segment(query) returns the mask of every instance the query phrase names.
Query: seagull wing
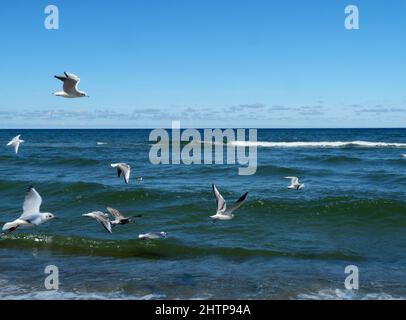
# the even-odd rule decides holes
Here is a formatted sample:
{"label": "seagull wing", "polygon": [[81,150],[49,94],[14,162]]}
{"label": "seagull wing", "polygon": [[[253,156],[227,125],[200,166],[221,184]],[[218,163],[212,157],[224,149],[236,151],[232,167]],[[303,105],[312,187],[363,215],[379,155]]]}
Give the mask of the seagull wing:
{"label": "seagull wing", "polygon": [[120,220],[125,218],[122,214],[122,213],[115,209],[110,207],[106,207],[106,208],[111,215],[116,218]]}
{"label": "seagull wing", "polygon": [[110,220],[108,218],[104,216],[104,214],[100,212],[96,212],[95,214],[94,212],[94,216],[97,221],[110,233],[112,233],[112,230]]}
{"label": "seagull wing", "polygon": [[78,81],[77,81],[73,79],[67,78],[63,85],[63,90],[67,93],[73,93],[77,92],[76,86],[77,88]]}
{"label": "seagull wing", "polygon": [[54,77],[62,81],[63,81],[63,88],[64,92],[69,93],[73,93],[77,92],[77,85],[80,81],[80,78],[72,74],[66,73],[65,71],[65,77],[63,76],[56,76]]}
{"label": "seagull wing", "polygon": [[124,163],[119,163],[115,164],[111,164],[111,167],[117,168],[117,173],[119,178],[120,177],[123,175],[125,183],[127,184],[129,183],[131,168],[130,166]]}
{"label": "seagull wing", "polygon": [[217,207],[217,213],[221,213],[225,211],[226,209],[226,202],[220,193],[215,185],[213,183],[212,187],[214,195],[216,199]]}
{"label": "seagull wing", "polygon": [[15,137],[7,144],[7,146],[14,145],[19,139],[21,135],[19,135]]}
{"label": "seagull wing", "polygon": [[298,183],[299,179],[296,177],[290,176],[288,177],[284,177],[287,179],[291,179],[291,184],[294,185]]}
{"label": "seagull wing", "polygon": [[65,76],[70,79],[74,80],[78,83],[80,82],[80,78],[76,75],[71,73],[65,72],[64,71]]}
{"label": "seagull wing", "polygon": [[111,167],[116,168],[117,168],[117,171],[118,177],[121,177],[122,171],[120,167],[120,164],[111,164]]}
{"label": "seagull wing", "polygon": [[20,143],[18,142],[14,142],[13,145],[14,145],[15,153],[17,154],[19,149]]}
{"label": "seagull wing", "polygon": [[242,205],[245,201],[248,194],[248,192],[247,192],[239,198],[233,205],[226,210],[225,214],[231,215],[230,214],[234,211],[238,209],[238,208],[242,206]]}
{"label": "seagull wing", "polygon": [[40,207],[42,203],[42,199],[38,192],[32,187],[30,187],[27,192],[25,198],[23,206],[23,213],[21,217],[22,218],[32,214],[39,213],[40,211]]}
{"label": "seagull wing", "polygon": [[129,182],[131,169],[130,166],[124,166],[122,169],[122,170],[124,174],[124,179],[127,185]]}

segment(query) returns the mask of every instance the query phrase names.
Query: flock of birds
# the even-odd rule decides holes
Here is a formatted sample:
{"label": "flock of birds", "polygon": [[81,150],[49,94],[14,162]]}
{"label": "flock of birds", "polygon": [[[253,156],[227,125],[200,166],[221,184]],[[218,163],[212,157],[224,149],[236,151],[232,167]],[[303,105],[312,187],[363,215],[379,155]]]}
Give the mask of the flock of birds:
{"label": "flock of birds", "polygon": [[[37,226],[53,219],[57,218],[54,214],[47,212],[41,212],[40,209],[42,202],[42,198],[32,185],[28,188],[23,205],[23,212],[19,218],[11,222],[4,224],[2,230],[9,233],[14,231],[18,228],[24,226]],[[93,218],[99,222],[109,233],[112,233],[112,228],[118,225],[122,225],[130,223],[134,221],[133,219],[142,217],[141,215],[126,217],[119,211],[110,207],[105,208],[115,220],[109,220],[109,214],[97,211],[84,214],[81,216]],[[125,163],[115,163],[110,166],[116,168],[118,177],[123,179],[126,184],[130,183],[131,166]],[[139,239],[150,239],[167,238],[167,232],[151,232],[144,234],[140,234]],[[24,142],[24,140],[20,139],[21,135],[18,135],[11,140],[6,146],[13,146],[16,154],[18,154],[20,144]],[[137,178],[138,182],[143,181],[142,177]]]}
{"label": "flock of birds", "polygon": [[[4,225],[2,230],[6,232],[11,232],[22,226],[37,226],[57,217],[53,214],[48,212],[41,212],[40,209],[42,202],[42,198],[34,187],[30,187],[27,191],[24,202],[22,215],[17,219]],[[99,222],[110,234],[114,226],[123,225],[134,222],[134,218],[141,218],[141,215],[127,217],[119,211],[111,207],[106,207],[108,213],[97,211],[84,214],[81,216],[92,218]],[[225,200],[215,185],[213,183],[212,188],[217,204],[217,210],[215,214],[209,217],[215,222],[230,220],[234,218],[233,212],[240,208],[247,198],[248,192],[244,193],[235,203],[228,207]],[[131,166],[125,163],[114,163],[110,166],[116,169],[118,177],[123,179],[126,184],[130,183]],[[167,232],[151,232],[139,235],[139,239],[152,239],[167,238]],[[290,176],[285,178],[290,179],[291,183],[287,188],[298,190],[302,189],[304,186],[297,177]],[[20,139],[21,135],[17,135],[6,146],[13,146],[17,155],[20,145],[24,140]],[[141,183],[142,177],[136,179]],[[110,215],[115,219],[110,220]]]}
{"label": "flock of birds", "polygon": [[[58,218],[53,214],[48,212],[42,213],[40,209],[42,202],[42,198],[32,185],[27,190],[23,206],[23,212],[19,218],[11,222],[5,223],[2,229],[5,232],[13,232],[18,228],[24,226],[38,226],[50,220]],[[108,213],[97,211],[84,214],[81,216],[92,218],[98,221],[110,234],[115,226],[128,224],[134,222],[134,219],[142,217],[141,215],[127,217],[117,210],[107,206]],[[213,183],[212,188],[217,204],[217,210],[215,214],[209,217],[215,222],[230,220],[234,218],[233,212],[242,206],[247,197],[248,192],[244,193],[235,203],[228,207],[225,200]],[[66,98],[72,98],[89,97],[86,92],[78,90],[78,85],[81,79],[73,74],[64,72],[64,76],[54,76],[63,82],[63,91],[54,93],[54,95]],[[131,166],[125,163],[115,163],[110,166],[117,169],[118,178],[123,178],[125,183],[129,185],[131,170]],[[158,239],[167,237],[167,232],[151,232],[139,235],[139,239]],[[288,189],[300,190],[304,188],[304,184],[300,183],[299,178],[294,176],[284,177],[291,180]],[[14,147],[15,154],[18,154],[19,148],[24,141],[20,139],[21,135],[17,135],[6,145]],[[142,177],[136,179],[141,183]],[[406,158],[406,154],[402,154],[402,158]],[[109,214],[115,219],[111,220]]]}
{"label": "flock of birds", "polygon": [[[19,218],[11,222],[5,223],[2,229],[2,231],[10,233],[16,230],[17,228],[27,226],[38,226],[52,219],[58,219],[55,215],[49,212],[41,212],[42,197],[40,195],[33,186],[28,188],[23,205],[23,212]],[[117,210],[111,207],[107,207],[108,214],[100,211],[97,211],[84,214],[82,216],[92,218],[96,220],[110,233],[112,233],[112,228],[118,225],[122,225],[134,222],[134,218],[138,218],[143,217],[140,215],[127,217]],[[125,163],[113,163],[110,167],[116,168],[118,177],[123,179],[126,184],[130,183],[131,166]],[[151,232],[139,235],[139,239],[152,239],[167,238],[167,233],[165,232]],[[6,145],[14,147],[15,154],[18,154],[20,144],[24,142],[24,140],[20,139],[21,135],[17,135]],[[138,182],[143,181],[142,177],[137,178]],[[109,214],[114,218],[114,219],[110,221]]]}

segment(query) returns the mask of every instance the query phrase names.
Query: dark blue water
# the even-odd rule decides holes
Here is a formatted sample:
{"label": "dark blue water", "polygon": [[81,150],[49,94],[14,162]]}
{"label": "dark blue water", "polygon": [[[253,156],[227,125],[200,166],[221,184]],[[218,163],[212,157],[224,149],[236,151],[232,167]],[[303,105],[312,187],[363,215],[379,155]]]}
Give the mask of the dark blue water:
{"label": "dark blue water", "polygon": [[[406,278],[406,159],[400,156],[406,153],[406,129],[301,130],[258,130],[258,169],[254,176],[238,176],[238,165],[152,165],[148,159],[152,142],[148,141],[150,130],[0,130],[0,136],[3,146],[0,151],[0,222],[4,223],[19,217],[26,187],[34,185],[44,199],[42,209],[56,214],[60,219],[29,229],[21,229],[0,238],[0,298],[127,298],[136,298],[281,299],[322,298],[355,299],[406,298],[404,282]],[[129,215],[143,214],[136,223],[115,228],[113,234],[108,234],[96,221],[82,217],[83,213],[104,209],[107,204]],[[233,221],[211,223],[209,216],[215,214],[216,204],[210,188],[214,182],[230,203],[245,192],[249,192],[247,203],[237,211]],[[60,269],[60,288],[58,292],[47,292],[44,287],[45,267],[52,264]],[[360,289],[352,292],[344,288],[345,270],[346,265],[356,265],[360,272]],[[131,184],[126,186],[109,165],[114,162],[127,162],[133,167]],[[151,231],[167,231],[169,238],[156,241],[138,241],[138,234]],[[306,186],[302,191],[287,190],[288,181],[284,176],[299,176]],[[25,141],[17,155],[5,144],[18,133]],[[143,182],[138,184],[135,177],[143,177]]]}

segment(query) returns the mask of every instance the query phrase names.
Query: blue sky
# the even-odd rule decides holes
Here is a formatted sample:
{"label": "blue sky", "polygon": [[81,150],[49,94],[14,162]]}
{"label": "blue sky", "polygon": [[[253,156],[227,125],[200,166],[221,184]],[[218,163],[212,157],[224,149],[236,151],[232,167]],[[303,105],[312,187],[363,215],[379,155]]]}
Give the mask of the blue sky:
{"label": "blue sky", "polygon": [[[362,1],[322,0],[187,0],[49,1],[2,0],[0,14],[1,67],[0,88],[0,128],[127,127],[169,127],[172,120],[180,120],[183,127],[406,127],[406,0],[366,0]],[[62,86],[53,76],[66,70],[81,76],[80,88],[92,97],[72,100],[51,96]],[[51,3],[60,9],[60,29],[51,31],[44,28],[44,8]],[[358,5],[360,13],[360,31],[344,29],[345,7],[350,4]]]}

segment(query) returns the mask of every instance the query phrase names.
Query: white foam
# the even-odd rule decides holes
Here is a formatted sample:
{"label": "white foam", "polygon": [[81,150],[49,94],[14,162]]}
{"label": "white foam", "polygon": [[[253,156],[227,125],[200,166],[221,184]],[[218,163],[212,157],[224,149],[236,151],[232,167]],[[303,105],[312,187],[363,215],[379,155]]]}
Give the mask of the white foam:
{"label": "white foam", "polygon": [[150,294],[137,296],[123,293],[124,292],[89,292],[77,290],[69,291],[57,290],[59,291],[49,290],[38,290],[35,288],[24,287],[12,284],[3,279],[4,280],[0,280],[0,300],[152,300],[165,299],[167,296],[160,294]]}
{"label": "white foam", "polygon": [[248,147],[252,146],[268,148],[336,148],[353,147],[376,148],[406,148],[406,143],[382,142],[360,141],[305,141],[283,142],[254,141],[236,141],[234,142],[230,142],[231,145],[237,146]]}
{"label": "white foam", "polygon": [[356,290],[329,289],[322,289],[317,292],[313,293],[299,294],[296,299],[305,300],[401,300],[405,299],[401,297],[395,297],[389,294],[383,292],[375,293],[368,293],[364,294],[360,293]]}

